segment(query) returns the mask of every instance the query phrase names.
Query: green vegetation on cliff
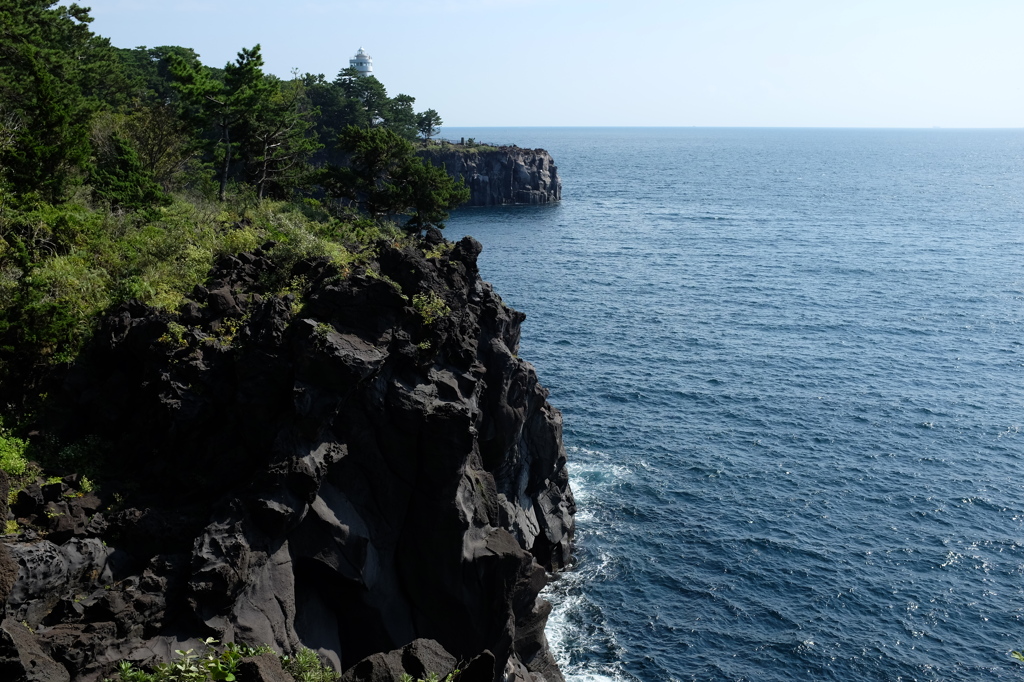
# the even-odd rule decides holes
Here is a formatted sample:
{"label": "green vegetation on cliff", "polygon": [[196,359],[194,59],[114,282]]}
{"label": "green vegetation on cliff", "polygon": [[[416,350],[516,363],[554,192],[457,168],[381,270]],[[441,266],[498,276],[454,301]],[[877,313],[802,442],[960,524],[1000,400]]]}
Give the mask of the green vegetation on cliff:
{"label": "green vegetation on cliff", "polygon": [[[130,299],[173,311],[194,288],[205,283],[216,258],[275,242],[274,257],[283,267],[312,256],[326,256],[344,269],[367,259],[378,240],[398,241],[432,226],[442,227],[449,210],[468,199],[468,190],[416,156],[413,144],[422,118],[440,121],[435,111],[415,113],[410,95],[389,96],[380,81],[343,69],[333,81],[311,73],[285,80],[265,73],[259,44],[239,51],[237,59],[221,68],[204,66],[193,50],[181,47],[119,49],[91,31],[89,11],[75,5],[60,7],[44,0],[11,0],[0,7],[0,409],[10,430],[0,431],[0,468],[18,474],[29,417],[46,398],[48,377],[73,361],[105,312]],[[266,283],[279,291],[299,284],[282,281]]]}

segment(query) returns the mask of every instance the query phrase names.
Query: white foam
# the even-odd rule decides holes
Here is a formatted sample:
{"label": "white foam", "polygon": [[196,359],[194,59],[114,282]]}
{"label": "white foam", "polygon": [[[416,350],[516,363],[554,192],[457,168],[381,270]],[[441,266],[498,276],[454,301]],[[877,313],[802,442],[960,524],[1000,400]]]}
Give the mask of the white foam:
{"label": "white foam", "polygon": [[567,682],[627,682],[629,678],[619,675],[614,676],[614,677],[599,673],[594,673],[582,671],[571,671],[567,674],[563,671]]}
{"label": "white foam", "polygon": [[562,574],[558,580],[548,585],[542,593],[543,597],[551,601],[553,608],[547,624],[546,632],[550,648],[567,682],[629,682],[635,679],[621,671],[618,660],[610,665],[606,662],[575,662],[571,660],[573,651],[610,648],[614,651],[622,651],[613,633],[608,629],[603,617],[594,618],[593,613],[599,608],[589,600],[582,588],[595,577],[604,573],[612,562],[612,556],[602,552],[592,561]]}
{"label": "white foam", "polygon": [[[613,633],[609,631],[602,617],[594,618],[594,612],[599,608],[589,600],[583,588],[589,582],[607,572],[614,560],[610,554],[602,552],[561,575],[544,589],[541,595],[552,603],[553,609],[547,624],[546,632],[550,648],[567,682],[630,682],[636,679],[621,670],[619,662],[571,661],[573,652],[610,648],[614,651],[621,650]],[[568,471],[577,506],[576,521],[578,534],[584,525],[586,534],[600,534],[603,529],[593,526],[600,523],[593,504],[605,498],[605,490],[635,477],[635,471],[608,453],[570,445],[567,449],[569,456]],[[584,533],[576,536],[581,540]]]}

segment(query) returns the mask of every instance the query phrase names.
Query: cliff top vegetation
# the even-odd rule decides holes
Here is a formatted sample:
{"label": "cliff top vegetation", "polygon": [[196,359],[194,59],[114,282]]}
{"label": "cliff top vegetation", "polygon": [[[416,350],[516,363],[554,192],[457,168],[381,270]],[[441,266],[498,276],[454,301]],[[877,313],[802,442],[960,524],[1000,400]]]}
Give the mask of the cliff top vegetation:
{"label": "cliff top vegetation", "polygon": [[509,152],[524,152],[545,153],[547,150],[539,149],[522,148],[514,144],[500,144],[478,141],[474,138],[460,138],[460,140],[434,139],[428,140],[420,137],[415,143],[418,151],[438,152],[442,153],[453,152],[473,154],[504,151]]}
{"label": "cliff top vegetation", "polygon": [[[13,0],[0,7],[0,413],[0,467],[17,475],[27,435],[55,372],[72,364],[103,314],[130,299],[173,311],[197,285],[206,283],[216,258],[275,242],[274,259],[283,264],[325,255],[343,272],[370,259],[376,242],[409,240],[428,226],[442,227],[449,210],[468,199],[467,189],[414,154],[422,121],[439,125],[437,111],[414,112],[415,98],[402,94],[390,97],[381,81],[344,69],[332,80],[321,74],[295,74],[288,80],[264,73],[260,45],[242,49],[235,60],[218,69],[204,65],[192,49],[177,46],[119,49],[91,31],[89,9],[38,0]],[[298,286],[292,281],[267,281],[266,286],[281,291]]]}

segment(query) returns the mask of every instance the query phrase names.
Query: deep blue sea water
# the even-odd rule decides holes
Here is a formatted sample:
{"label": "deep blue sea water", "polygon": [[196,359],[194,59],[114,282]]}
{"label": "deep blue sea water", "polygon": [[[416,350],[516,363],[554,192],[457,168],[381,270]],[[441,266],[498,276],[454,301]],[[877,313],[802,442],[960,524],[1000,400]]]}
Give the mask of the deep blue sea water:
{"label": "deep blue sea water", "polygon": [[1007,652],[1024,646],[1024,150],[1024,131],[707,129],[447,129],[443,134],[549,149],[563,177],[564,199],[559,206],[460,210],[448,224],[449,238],[470,234],[485,244],[480,268],[509,304],[527,313],[520,355],[532,361],[565,417],[565,441],[578,502],[578,566],[548,589],[556,608],[548,632],[568,680],[1021,680],[1024,670]]}

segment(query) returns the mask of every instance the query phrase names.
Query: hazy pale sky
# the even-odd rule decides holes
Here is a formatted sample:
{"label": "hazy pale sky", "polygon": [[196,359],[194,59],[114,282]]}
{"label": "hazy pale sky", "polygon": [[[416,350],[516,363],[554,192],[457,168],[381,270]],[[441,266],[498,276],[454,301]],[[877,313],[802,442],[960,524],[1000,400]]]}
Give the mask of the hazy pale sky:
{"label": "hazy pale sky", "polygon": [[293,68],[334,77],[362,45],[373,58],[375,72],[391,94],[405,93],[417,97],[416,110],[435,108],[448,126],[816,126],[859,127],[1024,127],[1024,3],[1020,0],[674,0],[294,0],[290,3],[265,0],[78,0],[93,9],[93,29],[120,47],[179,45],[194,48],[208,65],[222,66],[242,48],[261,43],[268,71],[286,77]]}

